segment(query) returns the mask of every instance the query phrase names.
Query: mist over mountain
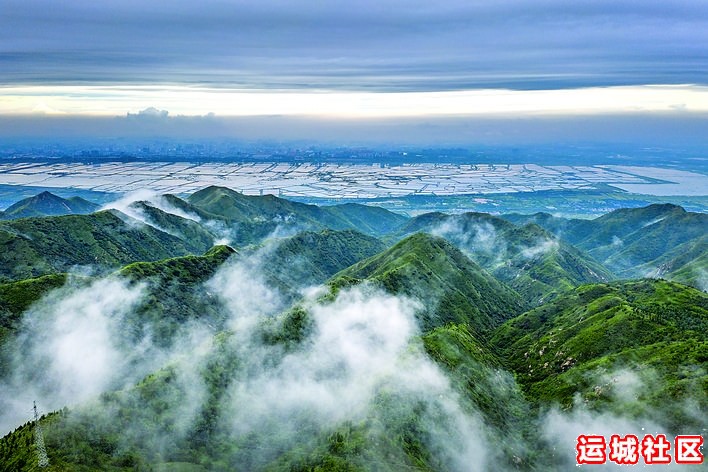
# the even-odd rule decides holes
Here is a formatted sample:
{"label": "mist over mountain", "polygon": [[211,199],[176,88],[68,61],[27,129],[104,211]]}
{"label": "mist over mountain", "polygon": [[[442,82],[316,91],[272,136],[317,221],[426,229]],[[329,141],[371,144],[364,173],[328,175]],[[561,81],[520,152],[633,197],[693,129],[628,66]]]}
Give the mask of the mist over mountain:
{"label": "mist over mountain", "polygon": [[[691,274],[706,270],[704,216],[671,206],[621,210],[593,220],[562,219],[548,215],[426,214],[413,218],[365,205],[314,206],[270,196],[247,196],[226,188],[209,187],[184,199],[173,195],[134,194],[87,215],[35,216],[1,222],[0,294],[0,470],[26,470],[38,466],[30,410],[34,400],[45,414],[40,421],[52,470],[567,470],[575,465],[575,438],[580,434],[702,434],[708,427],[708,381],[706,340],[708,297]],[[639,273],[654,263],[664,272]],[[677,277],[673,283],[657,277]]]}
{"label": "mist over mountain", "polygon": [[541,0],[362,0],[355,2],[280,0],[104,0],[2,0],[0,8],[0,471],[179,472],[566,472],[670,462],[657,470],[703,470],[708,409],[708,13],[706,0]]}
{"label": "mist over mountain", "polygon": [[469,213],[458,215],[447,215],[440,213],[429,213],[411,219],[401,230],[402,235],[417,231],[425,231],[444,237],[454,244],[472,259],[523,295],[525,299],[534,304],[539,304],[552,298],[564,290],[585,283],[608,281],[613,278],[612,273],[593,259],[590,255],[581,251],[535,224],[514,225],[504,219],[484,213]]}
{"label": "mist over mountain", "polygon": [[592,256],[621,278],[647,277],[659,277],[678,280],[706,290],[706,271],[705,253],[708,230],[708,214],[688,212],[679,206],[670,204],[656,204],[640,208],[617,210],[591,220],[564,219],[541,213],[529,216],[523,215],[505,215],[506,219],[518,224],[534,222]]}

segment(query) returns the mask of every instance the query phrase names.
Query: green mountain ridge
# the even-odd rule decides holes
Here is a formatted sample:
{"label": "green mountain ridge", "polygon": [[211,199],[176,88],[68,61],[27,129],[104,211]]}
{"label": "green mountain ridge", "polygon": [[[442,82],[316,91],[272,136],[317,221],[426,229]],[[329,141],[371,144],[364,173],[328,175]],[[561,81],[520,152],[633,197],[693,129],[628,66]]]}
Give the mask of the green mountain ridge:
{"label": "green mountain ridge", "polygon": [[54,216],[74,214],[88,214],[98,210],[101,207],[97,204],[76,196],[65,199],[46,191],[19,201],[9,207],[3,212],[0,213],[0,219],[12,219],[45,216]]}
{"label": "green mountain ridge", "polygon": [[87,215],[73,215],[31,218],[0,222],[0,281],[8,281],[54,273],[71,271],[75,266],[91,266],[97,268],[108,269],[136,261],[151,261],[203,251],[203,245],[174,236],[147,225],[131,220],[125,215],[114,210],[106,210]]}
{"label": "green mountain ridge", "polygon": [[[143,296],[110,337],[134,347],[136,353],[172,352],[165,363],[84,402],[41,418],[52,470],[464,470],[471,462],[453,456],[478,440],[490,445],[483,466],[490,470],[566,470],[576,454],[546,443],[544,413],[550,409],[569,419],[574,411],[655,422],[668,434],[694,434],[708,427],[708,383],[708,294],[679,283],[653,279],[608,281],[615,276],[586,252],[605,258],[625,277],[633,270],[695,282],[706,259],[704,218],[669,204],[610,213],[596,220],[565,220],[545,214],[509,216],[513,222],[487,214],[426,214],[410,219],[376,208],[347,205],[315,207],[272,197],[251,197],[213,186],[185,200],[169,194],[160,202],[135,202],[130,206],[148,225],[115,210],[90,214],[20,219],[0,222],[0,362],[0,381],[11,378],[10,348],[26,312],[105,276],[118,278],[129,287],[142,286]],[[358,365],[401,333],[374,331],[355,317],[349,325],[328,325],[341,314],[332,308],[351,291],[365,294],[355,302],[366,307],[366,293],[412,297],[420,303],[415,315],[419,326],[392,364],[404,372],[373,368],[347,389],[337,390]],[[255,321],[234,319],[213,280],[238,268],[240,276],[221,284],[262,283],[284,295],[284,307]],[[0,439],[0,471],[28,470],[37,466],[31,421]],[[362,414],[343,413],[341,422],[318,417],[318,407],[360,394],[360,383],[373,385]],[[64,272],[83,264],[102,269],[88,277],[67,276]],[[329,294],[302,298],[302,288],[324,284]],[[274,404],[242,401],[262,381],[254,396],[277,399]],[[211,244],[228,230],[240,247]],[[204,337],[193,346],[183,334],[196,326]],[[304,401],[302,409],[278,409],[294,397]],[[341,349],[358,361],[351,365],[333,355]],[[278,226],[297,233],[266,239]],[[620,258],[646,262],[624,269]],[[430,396],[414,387],[418,381],[435,391]],[[310,381],[317,385],[311,396],[300,396]],[[342,334],[319,346],[323,333]],[[395,309],[372,313],[395,317]],[[615,248],[614,236],[623,240],[622,250]],[[397,332],[400,325],[382,323]]]}
{"label": "green mountain ridge", "polygon": [[189,244],[190,250],[199,253],[206,251],[213,243],[217,236],[214,232],[194,221],[164,211],[147,202],[133,202],[129,207],[133,210],[138,211],[140,215],[144,216],[149,223],[161,231],[177,237]]}
{"label": "green mountain ridge", "polygon": [[583,283],[608,281],[614,277],[608,270],[588,256],[563,240],[555,237],[534,223],[529,223],[519,227],[501,218],[481,213],[466,213],[459,215],[448,215],[433,213],[413,218],[400,232],[424,231],[444,237],[454,244],[473,260],[513,288],[531,303],[538,304],[550,299],[562,292]]}
{"label": "green mountain ridge", "polygon": [[319,206],[290,201],[271,195],[253,196],[245,195],[224,187],[212,186],[194,193],[187,199],[188,203],[204,211],[224,218],[232,222],[251,225],[260,224],[273,230],[279,225],[298,226],[304,229],[331,229],[335,230],[354,229],[373,236],[382,235],[402,225],[408,218],[381,208],[356,204],[349,204],[330,206]]}
{"label": "green mountain ridge", "polygon": [[[705,289],[699,281],[708,271],[708,261],[702,256],[705,246],[705,236],[708,232],[708,214],[687,212],[679,206],[671,204],[655,204],[640,208],[619,209],[592,220],[564,219],[541,213],[533,215],[504,215],[506,219],[518,224],[534,222],[586,252],[620,277],[624,278],[641,277],[652,275],[689,283],[698,288]],[[692,254],[697,256],[689,263],[685,254]]]}
{"label": "green mountain ridge", "polygon": [[421,233],[417,233],[403,240],[384,252],[357,263],[336,275],[331,283],[333,286],[350,285],[355,281],[366,280],[378,283],[391,293],[408,295],[433,305],[420,315],[421,326],[424,331],[449,323],[469,323],[477,333],[488,331],[503,321],[522,311],[524,303],[516,292],[492,276],[444,239]]}

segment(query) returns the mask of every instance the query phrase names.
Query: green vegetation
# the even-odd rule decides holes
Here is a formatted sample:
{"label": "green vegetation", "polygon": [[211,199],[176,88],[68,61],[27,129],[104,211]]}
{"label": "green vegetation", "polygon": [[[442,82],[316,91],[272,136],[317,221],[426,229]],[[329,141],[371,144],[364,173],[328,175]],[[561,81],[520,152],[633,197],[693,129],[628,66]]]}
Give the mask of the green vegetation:
{"label": "green vegetation", "polygon": [[535,222],[589,254],[621,278],[644,277],[662,277],[690,284],[701,289],[705,289],[705,278],[708,271],[708,261],[705,257],[708,229],[708,214],[687,212],[679,206],[671,204],[654,204],[640,208],[619,209],[592,220],[563,219],[542,213],[529,216],[519,215],[508,215],[504,217],[518,224]]}
{"label": "green vegetation", "polygon": [[50,216],[54,216],[74,214],[88,214],[98,210],[100,207],[96,204],[77,196],[66,199],[57,196],[47,191],[45,191],[34,196],[26,198],[12,205],[0,214],[0,219],[13,219],[31,217]]}
{"label": "green vegetation", "polygon": [[25,311],[30,307],[30,305],[38,300],[50,290],[61,286],[67,281],[67,274],[53,274],[32,279],[27,279],[20,281],[0,284],[0,326],[7,327],[12,327],[14,323],[20,316]]}
{"label": "green vegetation", "polygon": [[285,294],[290,294],[295,298],[299,289],[323,283],[333,275],[361,260],[372,256],[384,250],[386,246],[377,239],[352,230],[335,231],[331,230],[324,230],[319,232],[305,231],[288,238],[275,242],[272,248],[262,249],[261,262],[262,269],[270,284],[276,286]]}
{"label": "green vegetation", "polygon": [[[610,280],[641,272],[699,285],[706,262],[706,217],[669,204],[617,211],[593,220],[568,220],[545,214],[508,216],[510,221],[483,213],[421,215],[410,220],[381,209],[348,204],[321,208],[268,196],[254,197],[212,186],[184,200],[167,194],[163,201],[196,219],[183,218],[144,201],[131,204],[154,228],[115,211],[0,221],[0,381],[13,381],[14,356],[22,355],[23,315],[85,288],[105,273],[143,292],[135,308],[114,320],[113,341],[165,359],[87,400],[41,418],[52,470],[92,471],[369,470],[457,470],[470,463],[454,456],[476,441],[487,445],[497,470],[563,470],[557,455],[543,439],[545,411],[558,407],[564,416],[575,410],[657,422],[668,434],[704,432],[708,406],[708,295],[689,286],[664,280]],[[0,471],[31,470],[36,464],[32,423],[26,423],[0,439]],[[235,316],[222,289],[263,282],[283,299],[268,315],[258,315],[256,304],[272,300],[248,300]],[[340,313],[337,302],[361,291],[356,310],[386,317],[378,332],[355,315],[344,324],[326,325]],[[418,308],[400,313],[387,302],[395,294],[416,300]],[[246,247],[213,246],[212,241],[225,232]],[[79,264],[98,269],[90,278],[65,275]],[[330,291],[303,298],[302,289],[324,283]],[[234,268],[246,273],[218,285],[219,278]],[[268,237],[277,228],[298,232],[286,237]],[[419,329],[407,335],[407,324],[415,316]],[[375,310],[364,302],[381,299]],[[136,355],[128,369],[141,362]]]}
{"label": "green vegetation", "polygon": [[449,323],[468,323],[478,333],[486,332],[522,311],[524,304],[518,294],[477,265],[444,239],[422,233],[418,233],[401,241],[387,251],[360,262],[339,273],[332,282],[335,287],[343,283],[350,284],[351,279],[368,280],[378,283],[390,293],[406,295],[426,301],[426,308],[419,314],[421,326],[424,331]]}
{"label": "green vegetation", "polygon": [[430,213],[414,218],[401,230],[400,234],[423,231],[443,236],[463,251],[466,255],[513,288],[528,302],[534,305],[540,304],[575,286],[585,283],[608,281],[614,277],[609,271],[590,257],[564,241],[555,237],[536,224],[529,223],[519,227],[501,218],[482,213],[466,213],[459,215],[447,215],[440,213]]}
{"label": "green vegetation", "polygon": [[126,327],[126,332],[131,332],[138,339],[144,334],[146,329],[151,333],[152,342],[159,346],[167,346],[171,344],[174,336],[182,324],[190,320],[202,319],[216,325],[223,324],[225,315],[217,297],[204,294],[203,284],[213,276],[221,265],[225,263],[236,251],[227,246],[215,246],[202,256],[185,256],[154,262],[138,262],[129,265],[120,270],[118,274],[134,282],[139,282],[147,284],[146,294],[140,304],[126,320],[130,328]]}
{"label": "green vegetation", "polygon": [[65,283],[67,278],[66,274],[54,274],[32,279],[28,279],[20,281],[0,284],[0,377],[4,376],[6,363],[4,361],[11,353],[7,351],[6,338],[10,337],[18,328],[23,313],[34,303],[51,290],[60,287]]}
{"label": "green vegetation", "polygon": [[209,213],[221,217],[230,222],[245,226],[249,231],[239,231],[239,236],[246,242],[254,242],[249,233],[257,232],[259,237],[264,237],[279,226],[304,227],[311,229],[322,229],[327,228],[336,230],[353,229],[375,236],[382,235],[399,228],[408,218],[381,208],[355,204],[348,204],[322,207],[295,202],[279,198],[272,195],[254,196],[245,195],[223,187],[212,186],[192,194],[188,200],[191,205]]}
{"label": "green vegetation", "polygon": [[708,358],[708,346],[705,333],[708,329],[708,295],[689,287],[664,281],[642,280],[643,281],[582,286],[544,306],[537,308],[502,325],[491,338],[491,343],[508,364],[532,400],[543,403],[557,402],[567,407],[571,406],[578,391],[586,400],[601,397],[602,387],[595,382],[599,370],[610,372],[621,369],[652,369],[653,375],[650,397],[641,398],[645,408],[659,407],[666,398],[697,398],[704,410],[708,403],[708,371],[690,366],[704,366]]}
{"label": "green vegetation", "polygon": [[150,226],[124,221],[120,213],[113,211],[102,211],[87,215],[73,215],[37,218],[28,218],[0,223],[0,281],[9,281],[72,270],[76,266],[91,266],[102,270],[111,269],[134,261],[152,261],[196,252],[200,253],[209,248],[198,241],[192,241],[169,234]]}
{"label": "green vegetation", "polygon": [[164,232],[178,237],[189,245],[190,249],[199,252],[203,251],[210,247],[217,236],[208,229],[194,221],[175,215],[165,212],[153,206],[147,202],[135,202],[130,205],[131,209],[137,210],[154,226]]}

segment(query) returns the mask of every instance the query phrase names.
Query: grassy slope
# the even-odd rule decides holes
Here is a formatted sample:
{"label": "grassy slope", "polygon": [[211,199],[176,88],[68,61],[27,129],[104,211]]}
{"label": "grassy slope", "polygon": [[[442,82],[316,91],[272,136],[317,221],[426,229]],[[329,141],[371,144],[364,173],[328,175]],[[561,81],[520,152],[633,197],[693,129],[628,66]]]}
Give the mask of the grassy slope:
{"label": "grassy slope", "polygon": [[512,369],[530,397],[542,403],[557,402],[567,406],[572,405],[575,392],[580,392],[587,400],[608,400],[607,396],[601,397],[594,388],[602,368],[608,372],[628,368],[651,369],[655,377],[645,402],[647,407],[660,405],[663,398],[696,398],[708,407],[708,372],[690,366],[705,366],[708,361],[708,346],[705,334],[708,330],[708,295],[689,287],[665,281],[642,280],[582,286],[550,303],[510,320],[496,330],[491,343]]}

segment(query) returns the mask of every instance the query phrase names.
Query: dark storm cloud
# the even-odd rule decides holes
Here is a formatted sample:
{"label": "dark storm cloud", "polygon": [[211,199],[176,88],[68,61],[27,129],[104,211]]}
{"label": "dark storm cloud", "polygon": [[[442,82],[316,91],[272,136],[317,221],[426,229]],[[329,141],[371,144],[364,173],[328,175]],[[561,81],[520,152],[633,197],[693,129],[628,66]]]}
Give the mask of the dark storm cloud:
{"label": "dark storm cloud", "polygon": [[430,90],[484,87],[547,88],[650,83],[706,83],[708,72],[708,8],[704,0],[646,1],[616,0],[612,1],[522,0],[476,1],[363,0],[355,2],[301,0],[279,1],[108,1],[0,0],[0,80],[5,84],[77,83],[86,82],[189,83],[260,88],[300,88],[392,90]]}

